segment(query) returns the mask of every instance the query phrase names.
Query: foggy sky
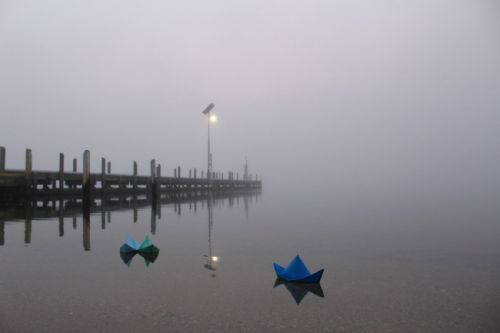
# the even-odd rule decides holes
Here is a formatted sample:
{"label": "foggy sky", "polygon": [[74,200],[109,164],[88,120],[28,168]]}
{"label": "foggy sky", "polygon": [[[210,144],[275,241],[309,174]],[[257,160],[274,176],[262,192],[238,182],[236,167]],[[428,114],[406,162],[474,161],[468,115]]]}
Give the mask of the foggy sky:
{"label": "foggy sky", "polygon": [[113,162],[113,171],[131,173],[133,160],[139,161],[140,173],[147,173],[149,160],[156,157],[168,176],[174,167],[206,169],[206,119],[200,112],[212,101],[220,122],[213,127],[214,170],[241,172],[246,155],[252,172],[262,175],[265,187],[278,186],[293,190],[306,187],[308,193],[339,188],[350,193],[416,191],[439,194],[441,190],[477,193],[500,193],[500,5],[494,0],[423,0],[227,1],[152,1],[0,0],[0,145],[7,147],[7,167],[22,168],[25,148],[33,149],[35,169],[57,169],[59,152],[81,159],[83,150],[91,149],[93,170],[99,170],[101,155]]}

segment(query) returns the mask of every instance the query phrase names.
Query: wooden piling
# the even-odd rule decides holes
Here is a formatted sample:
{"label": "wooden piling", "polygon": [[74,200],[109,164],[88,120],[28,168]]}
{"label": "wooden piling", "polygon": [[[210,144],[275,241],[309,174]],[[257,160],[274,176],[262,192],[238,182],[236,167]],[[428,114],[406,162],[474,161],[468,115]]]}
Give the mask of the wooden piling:
{"label": "wooden piling", "polygon": [[59,190],[62,192],[64,189],[64,154],[62,153],[60,153],[59,158]]}
{"label": "wooden piling", "polygon": [[73,160],[73,172],[77,172],[77,160],[75,157]]}
{"label": "wooden piling", "polygon": [[198,178],[197,177],[197,170],[198,169],[194,168],[194,173],[193,171],[194,175],[194,179]]}
{"label": "wooden piling", "polygon": [[133,179],[132,184],[134,192],[136,191],[137,187],[137,180],[138,168],[137,163],[135,160],[133,163]]}
{"label": "wooden piling", "polygon": [[107,173],[110,174],[111,174],[111,163],[109,160],[107,164],[107,170],[108,168]]}
{"label": "wooden piling", "polygon": [[181,178],[181,168],[179,165],[177,168],[177,177],[180,178]]}
{"label": "wooden piling", "polygon": [[5,147],[0,147],[0,172],[1,172],[5,171],[6,157],[6,151]]}
{"label": "wooden piling", "polygon": [[26,149],[25,156],[25,173],[26,191],[30,191],[32,187],[32,153],[31,149]]}
{"label": "wooden piling", "polygon": [[105,176],[106,172],[106,160],[105,158],[101,158],[101,188],[102,192],[105,192],[106,188]]}
{"label": "wooden piling", "polygon": [[91,188],[90,173],[90,152],[89,150],[85,150],[83,156],[83,165],[82,182],[82,186],[84,199],[89,197],[90,195]]}
{"label": "wooden piling", "polygon": [[153,195],[156,195],[156,163],[155,159],[152,159],[150,163],[150,170],[151,174],[150,183],[150,187]]}

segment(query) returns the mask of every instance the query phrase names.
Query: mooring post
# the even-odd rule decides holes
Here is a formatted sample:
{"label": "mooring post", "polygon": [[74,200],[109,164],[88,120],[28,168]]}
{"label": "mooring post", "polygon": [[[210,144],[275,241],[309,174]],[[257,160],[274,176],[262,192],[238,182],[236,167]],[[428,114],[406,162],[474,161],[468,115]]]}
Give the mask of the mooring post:
{"label": "mooring post", "polygon": [[197,177],[197,169],[195,168],[194,167],[193,174],[194,179],[198,178]]}
{"label": "mooring post", "polygon": [[75,172],[77,172],[77,160],[75,157],[73,160],[73,172],[77,173]]}
{"label": "mooring post", "polygon": [[107,170],[108,168],[107,173],[110,174],[111,174],[111,163],[109,160],[107,164]]}
{"label": "mooring post", "polygon": [[101,189],[103,193],[106,189],[105,175],[106,173],[106,160],[105,158],[101,158]]}
{"label": "mooring post", "polygon": [[177,169],[177,174],[178,178],[181,178],[181,168],[179,165]]}
{"label": "mooring post", "polygon": [[6,157],[6,151],[5,147],[0,147],[0,172],[1,172],[5,171]]}
{"label": "mooring post", "polygon": [[159,191],[160,191],[161,187],[161,164],[157,164],[159,165],[156,168],[156,188],[157,186],[156,190]]}
{"label": "mooring post", "polygon": [[137,163],[135,160],[133,163],[133,190],[135,193],[137,186],[137,180],[138,168]]}
{"label": "mooring post", "polygon": [[155,159],[152,159],[150,163],[151,167],[150,169],[151,173],[151,177],[150,182],[151,190],[154,197],[156,194],[156,182],[155,178],[156,168],[156,164]]}
{"label": "mooring post", "polygon": [[60,153],[59,158],[59,190],[62,192],[64,189],[64,154],[62,153]]}
{"label": "mooring post", "polygon": [[85,202],[85,198],[89,199],[90,195],[91,186],[90,175],[90,152],[89,150],[85,150],[83,156],[83,164],[82,181],[82,185],[84,200]]}
{"label": "mooring post", "polygon": [[30,191],[32,187],[32,153],[31,149],[26,149],[25,156],[25,173],[26,191]]}

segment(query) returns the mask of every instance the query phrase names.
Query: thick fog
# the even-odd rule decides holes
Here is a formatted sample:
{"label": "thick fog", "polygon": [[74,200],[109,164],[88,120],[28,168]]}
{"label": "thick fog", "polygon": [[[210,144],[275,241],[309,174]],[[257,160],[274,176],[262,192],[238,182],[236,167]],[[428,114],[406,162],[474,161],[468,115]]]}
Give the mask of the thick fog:
{"label": "thick fog", "polygon": [[113,162],[113,172],[131,173],[133,160],[138,161],[141,173],[147,173],[150,158],[155,158],[164,168],[163,174],[171,175],[174,167],[206,169],[207,118],[200,112],[212,101],[220,121],[212,127],[214,170],[242,172],[246,156],[249,161],[250,172],[263,176],[264,188],[277,187],[309,193],[338,189],[354,195],[364,193],[465,193],[481,196],[499,192],[500,180],[500,4],[494,0],[420,0],[228,1],[154,1],[0,0],[0,145],[7,148],[7,168],[23,168],[25,147],[33,149],[34,169],[57,169],[59,152],[65,152],[68,160],[80,156],[85,149],[91,150],[93,170],[98,171],[102,155]]}

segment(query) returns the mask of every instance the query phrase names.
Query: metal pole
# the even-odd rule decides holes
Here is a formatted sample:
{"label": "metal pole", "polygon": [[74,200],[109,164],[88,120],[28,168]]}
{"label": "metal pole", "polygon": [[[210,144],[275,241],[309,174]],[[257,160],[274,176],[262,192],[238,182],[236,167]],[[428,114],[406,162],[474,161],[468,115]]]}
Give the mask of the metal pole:
{"label": "metal pole", "polygon": [[211,180],[212,162],[211,154],[210,149],[210,114],[211,116],[210,110],[207,115],[208,125],[208,147],[207,152],[208,150],[207,163],[208,163],[207,168],[207,174],[209,183],[210,185]]}

